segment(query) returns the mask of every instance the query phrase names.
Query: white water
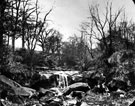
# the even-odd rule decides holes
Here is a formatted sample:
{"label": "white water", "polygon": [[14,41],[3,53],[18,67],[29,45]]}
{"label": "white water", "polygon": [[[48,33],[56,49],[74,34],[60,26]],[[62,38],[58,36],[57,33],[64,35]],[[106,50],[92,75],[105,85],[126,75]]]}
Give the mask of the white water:
{"label": "white water", "polygon": [[67,79],[68,75],[67,74],[61,71],[61,72],[54,73],[59,75],[57,76],[59,76],[57,80],[58,80],[58,87],[61,88],[66,88],[68,85],[68,77]]}
{"label": "white water", "polygon": [[78,71],[50,71],[46,72],[40,72],[39,74],[42,76],[46,76],[46,77],[48,80],[50,76],[54,75],[58,75],[57,82],[58,80],[58,86],[57,87],[62,89],[67,87],[69,84],[68,80],[68,76],[71,76],[78,73]]}

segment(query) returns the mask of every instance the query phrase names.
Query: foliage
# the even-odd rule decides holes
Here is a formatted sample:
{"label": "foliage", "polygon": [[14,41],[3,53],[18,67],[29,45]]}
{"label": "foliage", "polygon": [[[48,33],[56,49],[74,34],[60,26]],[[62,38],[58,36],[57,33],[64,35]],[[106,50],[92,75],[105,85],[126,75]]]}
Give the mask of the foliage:
{"label": "foliage", "polygon": [[3,51],[3,56],[1,61],[0,68],[1,72],[0,70],[1,74],[5,74],[4,73],[9,71],[10,68],[9,65],[10,58],[9,60],[10,56],[10,53],[11,49],[7,46],[6,45],[2,48],[4,49],[0,51]]}
{"label": "foliage", "polygon": [[79,68],[77,69],[84,70],[86,71],[87,70],[89,66],[87,64],[89,63],[91,56],[90,56],[84,40],[83,36],[79,37],[75,36],[73,37],[71,37],[69,42],[64,42],[62,48],[62,52],[61,61],[63,64],[64,66],[64,64],[70,67],[78,66],[77,67]]}
{"label": "foliage", "polygon": [[[56,65],[55,61],[59,61],[57,59],[57,55],[47,55],[46,53],[39,51],[33,51],[33,55],[31,58],[31,55],[29,51],[30,50],[24,49],[17,49],[15,52],[14,61],[22,65],[23,65],[28,68],[30,72],[30,70],[32,71],[33,71],[37,68],[35,67],[44,67],[46,66],[50,68],[55,66]],[[32,67],[32,70],[31,69]]]}

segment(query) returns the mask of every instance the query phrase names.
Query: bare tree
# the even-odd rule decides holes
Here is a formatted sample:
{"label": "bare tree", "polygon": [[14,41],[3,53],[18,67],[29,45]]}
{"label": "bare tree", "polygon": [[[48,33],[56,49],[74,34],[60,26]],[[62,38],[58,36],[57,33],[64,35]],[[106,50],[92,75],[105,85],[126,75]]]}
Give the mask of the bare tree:
{"label": "bare tree", "polygon": [[52,28],[48,29],[47,26],[48,28],[48,23],[40,36],[39,35],[38,45],[42,48],[43,52],[44,52],[49,55],[51,52],[51,54],[55,54],[55,52],[58,52],[59,47],[60,49],[61,44],[62,34],[58,31]]}
{"label": "bare tree", "polygon": [[42,31],[40,35],[39,34],[38,44],[42,49],[43,52],[45,52],[45,48],[47,43],[47,37],[48,39],[49,35],[50,37],[53,31],[53,29],[48,29],[48,23],[46,23],[46,24]]}
{"label": "bare tree", "polygon": [[27,30],[26,43],[28,50],[33,51],[35,50],[39,37],[39,34],[40,36],[44,28],[44,26],[47,20],[47,16],[51,13],[52,9],[49,10],[45,15],[43,21],[40,20],[39,16],[40,12],[38,10],[39,6],[38,8],[38,0],[37,0],[35,6],[36,7],[35,14],[34,22],[33,22],[29,24],[28,23]]}
{"label": "bare tree", "polygon": [[26,27],[29,22],[30,19],[32,14],[36,11],[36,7],[35,6],[33,7],[28,6],[31,5],[30,2],[30,0],[25,0],[23,1],[22,2],[21,10],[22,22],[22,31],[20,32],[22,32],[21,36],[22,34],[22,48],[25,48],[25,41],[26,31],[27,27]]}
{"label": "bare tree", "polygon": [[33,59],[34,51],[37,45],[37,43],[39,39],[39,35],[41,35],[44,29],[44,25],[45,25],[47,20],[47,16],[51,13],[52,9],[49,10],[45,15],[43,21],[41,20],[39,16],[40,16],[40,14],[38,4],[38,0],[36,0],[35,7],[35,11],[34,9],[35,13],[34,11],[35,14],[32,15],[34,16],[30,18],[30,23],[27,23],[26,33],[25,37],[26,43],[25,41],[28,51],[29,51],[30,59],[30,69],[32,70],[33,68],[32,63]]}
{"label": "bare tree", "polygon": [[83,22],[81,26],[81,30],[83,31],[81,31],[83,36],[87,37],[86,38],[85,43],[86,41],[86,47],[91,56],[92,60],[94,57],[93,52],[94,40],[93,42],[94,38],[93,37],[95,34],[93,27],[94,28],[93,24],[94,26],[92,19],[91,22]]}
{"label": "bare tree", "polygon": [[[117,20],[120,15],[120,14],[122,11],[122,9],[120,9],[114,14],[112,14],[112,3],[107,3],[107,5],[105,11],[104,18],[102,17],[101,16],[98,6],[89,6],[90,16],[90,17],[93,21],[96,29],[95,33],[97,30],[99,33],[94,34],[94,37],[98,40],[103,43],[103,50],[105,50],[105,54],[106,52],[108,56],[112,54],[113,50],[112,49],[112,30],[116,24]],[[108,36],[108,39],[105,38]],[[107,41],[108,40],[110,41]]]}

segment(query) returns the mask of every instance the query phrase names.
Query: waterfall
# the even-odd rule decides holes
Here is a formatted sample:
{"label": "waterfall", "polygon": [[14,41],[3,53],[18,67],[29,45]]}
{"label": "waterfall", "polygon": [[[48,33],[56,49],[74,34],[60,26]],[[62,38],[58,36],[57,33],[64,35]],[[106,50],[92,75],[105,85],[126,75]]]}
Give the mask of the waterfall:
{"label": "waterfall", "polygon": [[58,74],[57,72],[58,76],[59,76],[57,80],[58,80],[58,87],[61,88],[66,88],[68,85],[68,80],[67,76],[69,76],[67,74],[63,72],[59,72]]}
{"label": "waterfall", "polygon": [[57,86],[59,88],[66,88],[69,84],[68,80],[68,76],[71,76],[78,73],[78,71],[50,71],[46,72],[40,72],[38,73],[42,76],[46,76],[44,77],[48,80],[52,80],[50,79],[51,76],[55,76],[55,79],[54,77],[53,82],[55,80],[56,81],[55,88]]}

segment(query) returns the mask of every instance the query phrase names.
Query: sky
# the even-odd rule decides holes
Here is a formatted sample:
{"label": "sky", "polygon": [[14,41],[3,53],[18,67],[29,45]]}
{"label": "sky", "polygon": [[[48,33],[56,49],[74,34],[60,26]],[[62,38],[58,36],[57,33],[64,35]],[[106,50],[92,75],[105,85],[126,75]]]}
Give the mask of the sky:
{"label": "sky", "polygon": [[127,17],[128,15],[128,19],[133,19],[131,20],[135,21],[135,6],[132,1],[133,0],[39,0],[39,4],[41,8],[41,12],[43,16],[49,9],[53,7],[53,11],[51,13],[48,17],[49,20],[51,20],[51,26],[55,28],[61,32],[64,35],[63,38],[65,41],[69,36],[73,36],[75,34],[80,34],[80,27],[81,23],[86,21],[89,15],[89,10],[88,6],[91,5],[99,4],[101,12],[101,15],[103,11],[104,12],[105,7],[107,3],[108,2],[112,2],[112,6],[114,11],[119,9],[122,8],[124,9]]}
{"label": "sky", "polygon": [[[49,21],[50,19],[50,26],[56,29],[62,33],[63,35],[63,41],[67,41],[69,37],[74,35],[74,34],[78,35],[82,34],[80,32],[81,26],[80,28],[81,23],[86,21],[89,16],[89,5],[94,5],[99,4],[101,13],[102,15],[104,12],[105,7],[107,3],[108,2],[112,2],[112,7],[114,11],[119,10],[117,9],[123,8],[123,12],[125,9],[125,13],[128,19],[134,21],[135,23],[135,4],[131,1],[133,0],[37,0],[39,1],[39,5],[41,9],[41,17],[43,17],[53,6],[53,11],[49,14],[48,19]],[[17,47],[21,47],[20,39],[16,41]],[[37,48],[40,49],[42,48]]]}

